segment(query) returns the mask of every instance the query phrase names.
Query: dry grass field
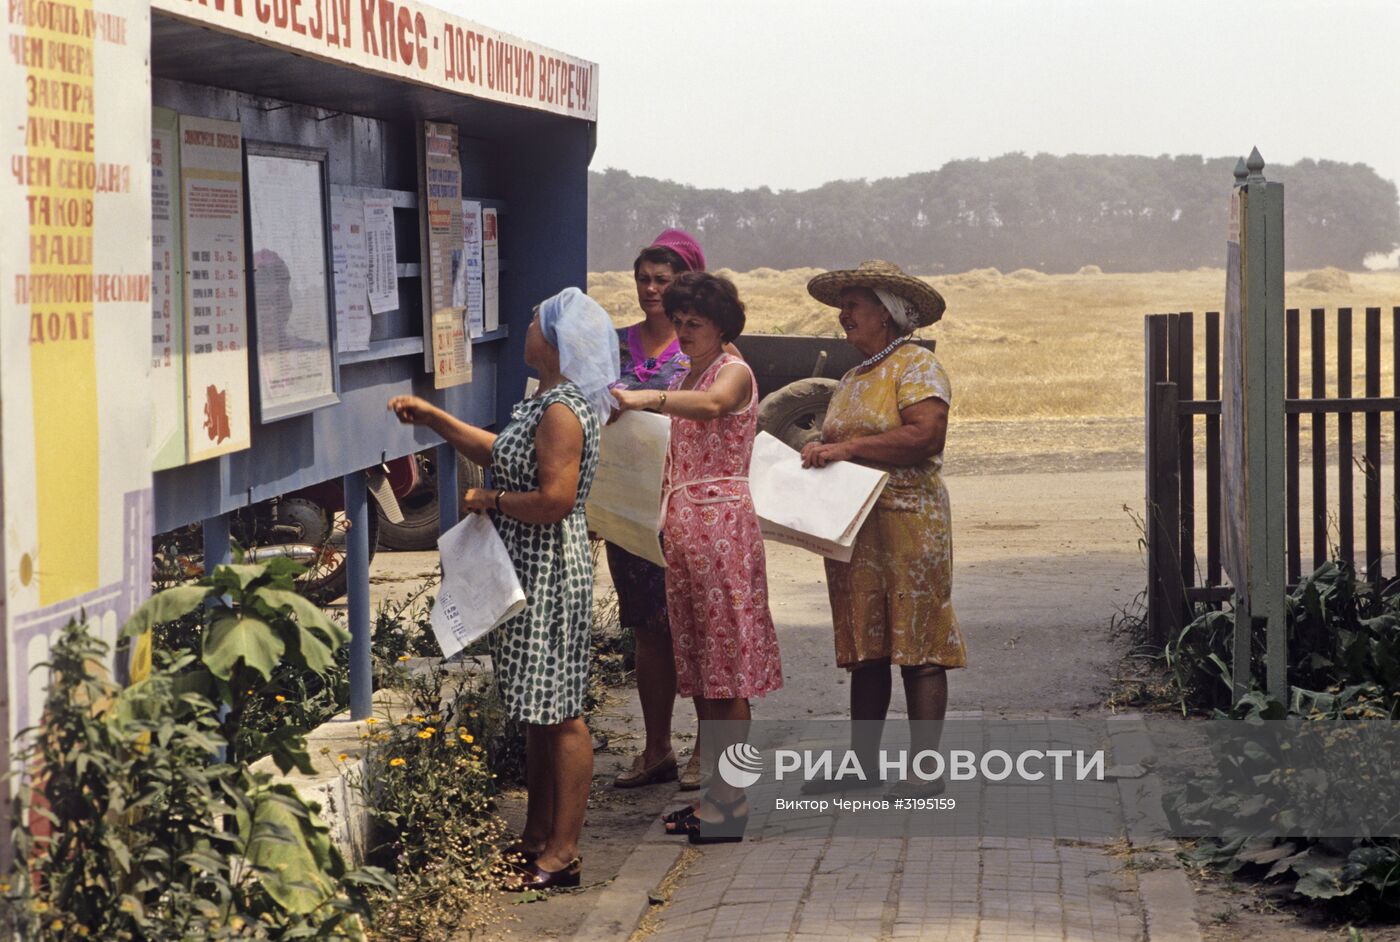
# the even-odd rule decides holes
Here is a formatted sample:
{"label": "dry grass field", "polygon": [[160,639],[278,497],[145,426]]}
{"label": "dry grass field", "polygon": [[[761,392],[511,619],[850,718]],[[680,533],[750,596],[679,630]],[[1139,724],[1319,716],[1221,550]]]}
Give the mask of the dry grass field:
{"label": "dry grass field", "polygon": [[[948,449],[948,471],[1011,469],[1031,460],[1039,466],[1086,467],[1132,461],[1142,450],[1144,313],[1221,310],[1226,279],[1223,269],[1133,274],[1102,274],[1091,266],[1075,275],[1047,275],[1027,269],[1004,274],[990,269],[928,279],[946,298],[949,308],[941,322],[921,332],[938,339],[938,354],[953,380],[954,399]],[[1400,303],[1400,272],[1347,273],[1328,270],[1287,274],[1288,307],[1354,308],[1354,387],[1362,392],[1364,308],[1383,307],[1383,391],[1393,391],[1390,310]],[[806,295],[805,283],[818,269],[721,271],[734,280],[749,309],[749,331],[802,334],[839,334],[834,313]],[[589,293],[607,308],[619,325],[634,322],[639,315],[630,271],[590,274]],[[1310,353],[1304,312],[1302,355],[1305,377]],[[1203,347],[1203,317],[1197,316],[1197,351]]]}

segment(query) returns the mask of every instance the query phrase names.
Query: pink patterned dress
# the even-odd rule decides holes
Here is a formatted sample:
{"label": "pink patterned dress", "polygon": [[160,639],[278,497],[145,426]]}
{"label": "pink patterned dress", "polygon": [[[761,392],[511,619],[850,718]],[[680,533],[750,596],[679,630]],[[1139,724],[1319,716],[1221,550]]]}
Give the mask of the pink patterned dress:
{"label": "pink patterned dress", "polygon": [[[757,423],[757,387],[749,370],[753,394],[743,409],[706,422],[672,416],[662,513],[665,542],[667,603],[680,696],[718,699],[758,697],[783,686],[777,638],[769,609],[764,546],[747,479]],[[707,390],[724,365],[733,362],[748,368],[739,357],[723,353],[698,380],[694,390]],[[688,373],[675,376],[670,388],[677,389]]]}

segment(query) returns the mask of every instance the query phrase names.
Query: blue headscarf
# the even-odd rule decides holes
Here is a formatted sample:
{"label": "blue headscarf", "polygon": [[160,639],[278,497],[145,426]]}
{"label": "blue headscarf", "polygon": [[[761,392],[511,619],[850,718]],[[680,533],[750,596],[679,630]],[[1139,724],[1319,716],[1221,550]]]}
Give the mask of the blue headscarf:
{"label": "blue headscarf", "polygon": [[576,287],[570,287],[542,302],[539,307],[540,325],[545,340],[559,352],[561,374],[581,390],[604,421],[610,416],[614,402],[608,388],[618,381],[620,372],[620,354],[616,331],[604,309]]}

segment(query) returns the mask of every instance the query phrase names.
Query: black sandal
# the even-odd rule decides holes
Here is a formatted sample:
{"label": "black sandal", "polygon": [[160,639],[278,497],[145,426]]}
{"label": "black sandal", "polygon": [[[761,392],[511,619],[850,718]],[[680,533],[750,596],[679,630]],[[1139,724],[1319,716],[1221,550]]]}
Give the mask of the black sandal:
{"label": "black sandal", "polygon": [[723,820],[716,822],[705,821],[692,814],[687,823],[689,840],[691,844],[701,845],[742,842],[749,815],[747,810],[741,815],[735,815],[734,810],[747,801],[747,795],[742,795],[730,802],[722,802],[708,797],[709,802],[724,815]]}
{"label": "black sandal", "polygon": [[695,811],[698,810],[698,805],[688,805],[662,815],[661,820],[663,821],[665,833],[672,836],[680,836],[688,834],[690,829],[690,821],[694,816]]}

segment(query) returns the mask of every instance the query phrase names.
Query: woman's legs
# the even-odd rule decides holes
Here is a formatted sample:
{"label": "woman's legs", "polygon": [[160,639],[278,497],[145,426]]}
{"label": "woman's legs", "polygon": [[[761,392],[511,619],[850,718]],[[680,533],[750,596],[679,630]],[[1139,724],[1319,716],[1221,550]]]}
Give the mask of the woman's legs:
{"label": "woman's legs", "polygon": [[937,749],[941,738],[942,724],[946,714],[948,695],[947,671],[938,665],[927,664],[901,667],[911,734],[911,757],[922,751]]}
{"label": "woman's legs", "polygon": [[637,686],[644,724],[646,740],[642,758],[643,766],[650,768],[663,760],[672,750],[671,736],[673,711],[677,684],[671,637],[668,631],[644,629],[634,631]]}
{"label": "woman's legs", "polygon": [[546,731],[551,727],[526,724],[526,735],[527,815],[520,842],[524,849],[533,853],[540,853],[545,847],[553,827],[553,796],[554,780],[549,752],[549,737]]}
{"label": "woman's legs", "polygon": [[879,754],[884,722],[891,698],[892,686],[890,662],[887,658],[859,663],[851,671],[850,703],[852,724],[851,745],[869,781],[874,781],[880,775]]}
{"label": "woman's legs", "polygon": [[[706,725],[702,730],[703,749],[716,759],[730,746],[747,739],[751,718],[750,704],[747,698],[697,699],[697,709]],[[725,815],[713,807],[713,802],[733,803],[744,796],[743,790],[733,787],[716,774],[711,776],[709,787],[695,815],[702,821],[719,822]]]}
{"label": "woman's legs", "polygon": [[553,871],[565,868],[578,856],[578,847],[592,778],[593,758],[590,734],[581,717],[574,717],[557,724],[547,725],[530,725],[527,729],[527,779],[529,788],[525,842],[530,848],[530,838],[544,833],[543,847],[535,863],[541,870]]}

